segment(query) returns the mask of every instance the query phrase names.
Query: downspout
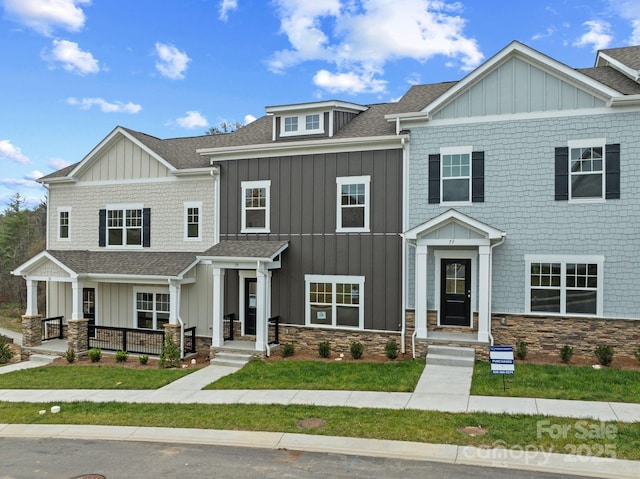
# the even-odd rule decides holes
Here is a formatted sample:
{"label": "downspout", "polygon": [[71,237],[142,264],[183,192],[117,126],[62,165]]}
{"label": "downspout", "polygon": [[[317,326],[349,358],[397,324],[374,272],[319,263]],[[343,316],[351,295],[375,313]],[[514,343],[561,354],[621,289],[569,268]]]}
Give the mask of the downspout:
{"label": "downspout", "polygon": [[489,289],[488,308],[489,312],[488,325],[488,333],[490,341],[490,346],[494,346],[494,340],[491,332],[492,318],[491,319],[492,311],[492,298],[493,290],[492,292],[493,272],[493,249],[498,246],[504,243],[506,237],[503,235],[500,241],[490,246],[491,258],[489,268]]}
{"label": "downspout", "polygon": [[220,241],[220,169],[215,170],[211,169],[210,173],[214,178],[214,231],[214,244],[218,244]]}
{"label": "downspout", "polygon": [[[401,310],[400,314],[401,320],[401,353],[405,354],[406,350],[405,346],[406,334],[406,273],[407,269],[406,264],[406,241],[403,235],[401,234],[402,241],[401,246]],[[403,164],[402,162],[403,174],[402,203],[402,232],[406,231],[408,204],[408,183],[408,161],[409,153],[405,138],[401,138],[401,142],[403,155]]]}
{"label": "downspout", "polygon": [[[416,345],[417,329],[415,326],[415,303],[414,306],[414,330],[412,334],[412,358],[416,360]],[[407,242],[408,245],[413,247],[416,248],[416,245],[409,242]],[[415,302],[415,297],[414,300]]]}

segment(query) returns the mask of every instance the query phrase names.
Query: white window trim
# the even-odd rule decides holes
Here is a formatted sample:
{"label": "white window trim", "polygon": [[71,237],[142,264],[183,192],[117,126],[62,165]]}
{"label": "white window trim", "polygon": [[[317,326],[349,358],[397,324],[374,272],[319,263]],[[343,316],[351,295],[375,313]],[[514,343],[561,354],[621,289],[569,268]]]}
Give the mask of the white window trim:
{"label": "white window trim", "polygon": [[[591,314],[571,313],[566,313],[566,263],[579,263],[596,264],[598,268],[596,299],[596,317],[603,317],[604,306],[603,301],[604,266],[605,258],[603,255],[525,255],[525,314],[549,316],[595,317]],[[553,312],[531,311],[531,263],[559,263],[561,266],[560,309],[559,313]]]}
{"label": "white window trim", "polygon": [[[270,233],[270,192],[271,180],[261,180],[259,181],[245,181],[241,182],[241,233]],[[247,189],[253,189],[255,188],[265,188],[265,195],[266,199],[265,206],[265,226],[260,228],[246,227],[246,208],[245,195]]]}
{"label": "white window trim", "polygon": [[[568,157],[568,194],[569,196],[568,203],[602,203],[606,202],[606,138],[594,138],[590,139],[569,140],[567,144],[569,152]],[[571,159],[571,148],[590,148],[592,147],[602,147],[602,170],[601,174],[602,178],[602,185],[601,189],[602,193],[602,197],[582,198],[572,198],[572,182]]]}
{"label": "white window trim", "polygon": [[[187,202],[184,202],[184,241],[193,242],[202,241],[202,232],[203,212],[202,207],[203,203],[200,201],[191,201]],[[189,237],[188,234],[188,208],[198,208],[198,237]]]}
{"label": "white window trim", "polygon": [[[336,232],[340,233],[347,232],[370,232],[370,187],[371,177],[368,175],[364,176],[358,176],[336,177]],[[364,184],[365,188],[364,218],[364,227],[342,227],[342,210],[343,206],[341,203],[341,190],[343,185],[350,185],[353,184]]]}
{"label": "white window trim", "polygon": [[[456,146],[454,147],[440,147],[440,203],[451,206],[472,204],[472,156],[473,146]],[[444,201],[444,183],[445,181],[443,173],[444,162],[442,158],[446,155],[454,155],[457,154],[468,154],[469,156],[468,197],[468,201]]]}
{"label": "white window trim", "polygon": [[[146,328],[139,328],[138,323],[138,319],[137,312],[138,314],[137,303],[137,293],[148,293],[153,294],[153,307],[154,305],[153,314],[153,330],[157,330],[157,317],[156,302],[155,294],[165,294],[169,295],[169,301],[171,301],[170,292],[169,288],[155,287],[149,288],[134,288],[133,295],[133,327],[139,329],[148,329]],[[171,305],[169,302],[169,310],[168,312],[170,315]]]}
{"label": "white window trim", "polygon": [[[325,130],[324,121],[324,112],[309,112],[298,115],[286,115],[281,117],[280,128],[280,137],[298,136],[302,135],[317,134],[324,134]],[[306,117],[309,115],[319,115],[319,128],[306,130]],[[292,118],[297,116],[298,120],[298,129],[294,131],[285,131],[285,118]]]}
{"label": "white window trim", "polygon": [[[105,242],[106,248],[113,249],[142,249],[144,242],[144,204],[140,203],[124,203],[120,204],[108,204],[105,206],[106,212],[106,221]],[[120,245],[109,245],[109,236],[108,215],[110,210],[119,210],[123,211],[123,221],[126,221],[126,215],[124,214],[125,210],[141,210],[143,215],[142,220],[141,245],[130,245],[126,244]],[[123,243],[126,238],[126,227],[123,222]]]}
{"label": "white window trim", "polygon": [[[365,276],[331,275],[317,275],[307,274],[305,277],[305,325],[316,328],[337,329],[364,330],[364,290]],[[359,324],[357,328],[336,325],[337,316],[336,291],[335,285],[340,283],[343,284],[358,284],[360,288],[359,293]],[[322,325],[311,322],[310,283],[332,283],[332,325]]]}
{"label": "white window trim", "polygon": [[[71,241],[71,219],[72,207],[57,207],[57,239],[60,241]],[[67,224],[68,232],[68,237],[61,237],[60,232],[61,224],[60,219],[60,215],[63,211],[68,213],[68,226]]]}

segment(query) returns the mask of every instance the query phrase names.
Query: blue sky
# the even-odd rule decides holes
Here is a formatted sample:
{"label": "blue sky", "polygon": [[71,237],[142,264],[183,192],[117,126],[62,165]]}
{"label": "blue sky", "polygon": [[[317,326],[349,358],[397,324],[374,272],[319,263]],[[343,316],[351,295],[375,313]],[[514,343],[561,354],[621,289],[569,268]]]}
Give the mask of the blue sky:
{"label": "blue sky", "polygon": [[265,106],[329,99],[337,99],[365,104],[397,100],[412,84],[457,80],[515,39],[572,67],[592,67],[598,49],[640,44],[640,0],[568,0],[548,1],[480,0],[455,1],[405,0],[0,0],[0,168],[0,212],[17,192],[31,205],[37,205],[47,192],[34,179],[81,159],[118,124],[162,138],[195,136],[224,121],[247,122],[264,114]]}

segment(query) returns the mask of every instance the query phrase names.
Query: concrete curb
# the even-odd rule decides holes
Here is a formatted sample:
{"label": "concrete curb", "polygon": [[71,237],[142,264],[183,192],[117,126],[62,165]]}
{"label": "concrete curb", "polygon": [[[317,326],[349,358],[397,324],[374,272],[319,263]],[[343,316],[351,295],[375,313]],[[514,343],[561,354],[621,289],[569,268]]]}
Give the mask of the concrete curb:
{"label": "concrete curb", "polygon": [[287,433],[169,428],[125,426],[34,425],[14,424],[0,424],[0,438],[20,438],[105,440],[243,447],[267,449],[282,449],[309,452],[330,453],[396,459],[434,462],[485,467],[496,467],[514,470],[523,470],[615,479],[636,479],[639,463],[634,461],[560,454],[517,448],[497,448],[488,449],[466,446],[420,443],[411,442]]}

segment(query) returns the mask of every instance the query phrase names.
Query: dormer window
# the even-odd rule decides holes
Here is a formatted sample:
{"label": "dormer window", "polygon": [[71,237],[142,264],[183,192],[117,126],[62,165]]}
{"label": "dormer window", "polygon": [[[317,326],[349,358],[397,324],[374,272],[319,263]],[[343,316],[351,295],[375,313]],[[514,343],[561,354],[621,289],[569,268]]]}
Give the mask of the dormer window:
{"label": "dormer window", "polygon": [[284,120],[284,131],[293,133],[298,131],[298,117],[286,117]]}
{"label": "dormer window", "polygon": [[310,115],[306,115],[306,129],[307,131],[314,130],[320,130],[320,115],[318,114],[314,114]]}
{"label": "dormer window", "polygon": [[281,132],[280,136],[292,136],[299,135],[322,134],[324,133],[324,114],[320,113],[315,113],[309,114],[283,117],[281,123]]}

